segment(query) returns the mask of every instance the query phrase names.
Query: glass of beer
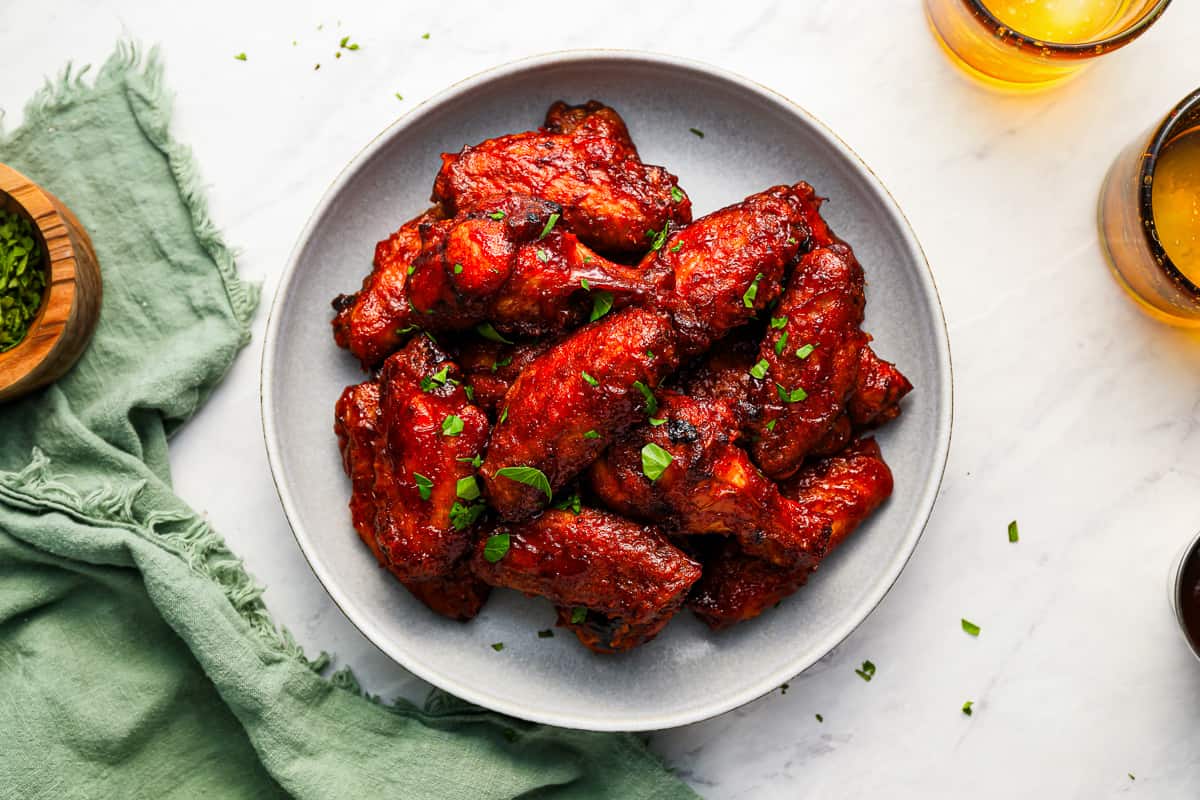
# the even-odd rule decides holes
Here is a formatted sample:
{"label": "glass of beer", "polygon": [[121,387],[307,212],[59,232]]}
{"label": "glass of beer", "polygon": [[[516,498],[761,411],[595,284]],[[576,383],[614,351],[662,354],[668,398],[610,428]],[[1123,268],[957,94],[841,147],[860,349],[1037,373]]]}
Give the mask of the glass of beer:
{"label": "glass of beer", "polygon": [[1071,78],[1095,58],[1126,45],[1139,36],[1163,14],[1171,0],[925,0],[927,16],[934,35],[952,61],[971,76],[993,87],[1019,91],[1045,89]]}
{"label": "glass of beer", "polygon": [[1099,220],[1101,236],[1114,276],[1143,309],[1156,318],[1179,326],[1200,327],[1200,89],[1182,100],[1165,118],[1121,153],[1109,171],[1100,193]]}

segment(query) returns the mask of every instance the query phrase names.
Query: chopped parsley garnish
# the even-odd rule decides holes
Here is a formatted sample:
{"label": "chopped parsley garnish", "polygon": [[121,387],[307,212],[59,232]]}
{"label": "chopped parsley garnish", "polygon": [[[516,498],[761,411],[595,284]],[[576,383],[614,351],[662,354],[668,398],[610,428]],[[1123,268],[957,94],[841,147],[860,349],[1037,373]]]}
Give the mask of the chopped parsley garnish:
{"label": "chopped parsley garnish", "polygon": [[806,344],[795,351],[796,357],[802,360],[807,358],[815,351],[815,346],[811,344]]}
{"label": "chopped parsley garnish", "polygon": [[673,461],[672,455],[655,443],[648,443],[641,450],[643,474],[650,480],[655,481],[660,477]]}
{"label": "chopped parsley garnish", "polygon": [[773,431],[775,427],[778,420],[777,419],[773,419],[767,422],[765,426],[765,430],[769,432]]}
{"label": "chopped parsley garnish", "polygon": [[504,646],[503,642],[497,642],[490,645],[492,649],[498,652],[503,650]]}
{"label": "chopped parsley garnish", "polygon": [[464,384],[463,389],[468,401],[473,403],[475,399],[474,388],[471,384]]}
{"label": "chopped parsley garnish", "polygon": [[776,341],[774,347],[777,356],[781,356],[787,345],[788,337],[788,333],[785,329]]}
{"label": "chopped parsley garnish", "polygon": [[961,621],[961,625],[964,632],[968,633],[969,635],[977,637],[980,633],[981,629],[978,625],[964,618]]}
{"label": "chopped parsley garnish", "polygon": [[544,263],[548,263],[550,257],[548,251],[541,248],[537,248],[536,255],[539,260]]}
{"label": "chopped parsley garnish", "polygon": [[483,322],[476,326],[476,331],[484,338],[488,340],[504,344],[512,344],[513,342],[507,339],[495,329],[491,323],[487,322]]}
{"label": "chopped parsley garnish", "polygon": [[466,476],[458,480],[456,486],[456,493],[458,497],[464,500],[470,501],[478,499],[480,495],[479,487],[475,476]]}
{"label": "chopped parsley garnish", "polygon": [[788,321],[788,317],[772,317],[770,320],[770,327],[773,329],[781,329],[785,327]]}
{"label": "chopped parsley garnish", "polygon": [[588,384],[592,386],[599,386],[599,381],[585,371],[581,371],[581,375]]}
{"label": "chopped parsley garnish", "polygon": [[572,609],[570,620],[571,624],[579,624],[585,621],[587,616],[587,609],[584,607],[579,607],[577,606]]}
{"label": "chopped parsley garnish", "polygon": [[671,188],[670,192],[672,200],[677,203],[681,202],[684,198],[684,194],[678,187],[673,185]]}
{"label": "chopped parsley garnish", "polygon": [[597,439],[601,437],[598,432],[594,430],[589,430],[583,434],[583,439]]}
{"label": "chopped parsley garnish", "polygon": [[406,273],[407,277],[413,275],[416,269],[415,264],[412,264],[407,267]]}
{"label": "chopped parsley garnish", "polygon": [[546,475],[539,469],[527,466],[501,467],[495,474],[499,477],[503,477],[529,486],[545,493],[548,501],[552,498],[552,491]]}
{"label": "chopped parsley garnish", "polygon": [[554,212],[549,217],[537,240],[544,239],[553,229],[560,218],[560,214],[558,212]]}
{"label": "chopped parsley garnish", "polygon": [[501,211],[495,211],[486,215],[491,219],[497,221],[503,220],[506,216],[505,212]]}
{"label": "chopped parsley garnish", "polygon": [[651,250],[656,251],[661,249],[667,238],[669,227],[669,221],[664,223],[663,227],[661,231],[649,230],[646,231],[646,236],[651,242]]}
{"label": "chopped parsley garnish", "polygon": [[243,62],[247,61],[247,56],[245,52],[241,52],[234,56],[235,60],[243,61]]}
{"label": "chopped parsley garnish", "polygon": [[679,251],[681,249],[683,242],[680,240],[675,243],[669,250],[674,253]]}
{"label": "chopped parsley garnish", "polygon": [[754,378],[760,380],[764,379],[769,368],[769,362],[765,359],[761,359],[749,370],[749,374]]}
{"label": "chopped parsley garnish", "polygon": [[807,392],[802,388],[797,388],[790,390],[786,389],[782,384],[776,383],[777,391],[781,400],[788,403],[793,403],[802,401],[808,397]]}
{"label": "chopped parsley garnish", "polygon": [[790,245],[794,245],[798,244],[798,240],[794,237],[790,236],[787,240],[787,244]]}
{"label": "chopped parsley garnish", "polygon": [[507,366],[512,363],[513,357],[509,355],[495,360],[492,365],[491,370],[494,373],[501,367]]}
{"label": "chopped parsley garnish", "polygon": [[474,524],[487,508],[484,503],[462,504],[456,500],[452,505],[449,514],[450,521],[455,530],[464,530]]}
{"label": "chopped parsley garnish", "polygon": [[460,457],[455,460],[459,462],[469,463],[476,469],[482,465],[482,456],[477,455],[469,458],[467,457]]}
{"label": "chopped parsley garnish", "polygon": [[823,723],[824,719],[822,715],[818,713],[819,714],[815,714],[815,717],[818,723]]}
{"label": "chopped parsley garnish", "polygon": [[576,492],[560,499],[552,504],[551,508],[558,510],[563,510],[570,511],[576,515],[580,515],[582,507],[580,495]]}
{"label": "chopped parsley garnish", "polygon": [[598,291],[593,294],[593,307],[589,318],[589,322],[593,322],[602,317],[610,311],[613,305],[613,296],[610,292],[604,291]]}
{"label": "chopped parsley garnish", "polygon": [[499,419],[497,424],[503,424],[506,420],[508,416],[508,410],[509,412],[508,406],[505,406]]}
{"label": "chopped parsley garnish", "polygon": [[549,629],[545,629],[537,631],[537,636],[540,638],[553,638],[554,634],[553,630]]}
{"label": "chopped parsley garnish", "polygon": [[412,473],[419,495],[422,500],[429,500],[431,496],[431,492],[433,485],[432,481],[421,473]]}
{"label": "chopped parsley garnish", "polygon": [[28,219],[0,209],[0,352],[13,349],[24,340],[43,302],[46,280],[46,270],[43,264],[44,253],[34,238],[33,226]]}
{"label": "chopped parsley garnish", "polygon": [[652,416],[657,412],[659,407],[658,402],[652,391],[641,381],[634,381],[633,386],[642,394],[645,401],[647,414]]}
{"label": "chopped parsley garnish", "polygon": [[464,270],[463,266],[459,263],[455,263],[453,266],[453,274],[461,274]]}
{"label": "chopped parsley garnish", "polygon": [[876,673],[876,667],[870,660],[865,660],[862,664],[861,668],[855,670],[855,673],[865,681],[870,682]]}
{"label": "chopped parsley garnish", "polygon": [[399,92],[395,92],[395,96],[398,101],[403,101],[403,97]]}
{"label": "chopped parsley garnish", "polygon": [[699,138],[704,138],[705,135],[704,132],[694,127],[689,128],[690,132]]}
{"label": "chopped parsley garnish", "polygon": [[430,33],[426,32],[428,33],[425,33],[420,37],[424,40],[429,40],[430,38]]}
{"label": "chopped parsley garnish", "polygon": [[1019,541],[1019,534],[1018,523],[1014,520],[1008,524],[1008,539],[1010,543],[1015,543]]}
{"label": "chopped parsley garnish", "polygon": [[744,307],[749,308],[753,308],[754,302],[757,296],[759,283],[764,276],[761,272],[757,274],[749,288],[744,292],[742,299]]}
{"label": "chopped parsley garnish", "polygon": [[971,716],[973,713],[972,707],[974,701],[968,700],[964,702],[961,710],[964,715]]}
{"label": "chopped parsley garnish", "polygon": [[448,380],[448,366],[445,366],[437,372],[429,376],[422,378],[420,385],[421,390],[425,392],[430,392],[437,386],[442,386],[446,384]]}
{"label": "chopped parsley garnish", "polygon": [[667,422],[667,418],[657,418],[651,417],[649,420],[650,425],[656,427],[664,424]]}
{"label": "chopped parsley garnish", "polygon": [[459,436],[464,429],[464,422],[461,417],[454,415],[449,415],[442,421],[442,432],[444,436]]}
{"label": "chopped parsley garnish", "polygon": [[590,291],[590,284],[586,278],[581,278],[580,281],[581,288],[586,291]]}
{"label": "chopped parsley garnish", "polygon": [[485,559],[490,563],[496,563],[507,553],[510,547],[510,536],[508,532],[490,535],[486,540],[483,554]]}

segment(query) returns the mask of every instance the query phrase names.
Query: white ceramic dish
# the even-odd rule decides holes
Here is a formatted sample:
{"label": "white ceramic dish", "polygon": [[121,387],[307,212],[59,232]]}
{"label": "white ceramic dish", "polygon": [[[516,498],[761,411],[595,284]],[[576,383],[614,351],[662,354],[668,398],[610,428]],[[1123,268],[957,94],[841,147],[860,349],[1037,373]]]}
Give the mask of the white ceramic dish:
{"label": "white ceramic dish", "polygon": [[[663,56],[617,51],[556,53],[500,67],[455,85],[402,118],[373,140],[335,180],[301,234],[275,298],[265,342],[261,407],[269,459],[285,511],[312,569],[340,608],[371,641],[410,671],[459,697],[516,717],[570,727],[597,730],[648,730],[687,724],[728,711],[775,688],[828,653],[876,607],[912,554],[935,500],[949,447],[952,416],[952,380],[948,341],[936,289],[917,241],[893,199],[859,158],[829,130],[799,107],[756,84],[708,66]],[[664,165],[681,178],[698,216],[773,184],[806,179],[830,200],[825,209],[831,225],[855,247],[869,279],[867,326],[881,355],[898,363],[916,386],[900,419],[880,432],[879,439],[896,478],[895,494],[885,507],[830,558],[802,591],[759,619],[715,635],[685,611],[654,642],[622,656],[593,656],[566,633],[543,640],[535,633],[554,624],[551,604],[499,589],[478,619],[465,625],[436,617],[377,565],[352,529],[347,504],[349,492],[332,431],[333,404],[343,386],[363,379],[355,360],[333,344],[329,327],[331,297],[357,288],[371,264],[373,245],[426,205],[441,153],[502,133],[535,127],[552,101],[581,102],[590,98],[606,101],[624,116],[645,161]]]}

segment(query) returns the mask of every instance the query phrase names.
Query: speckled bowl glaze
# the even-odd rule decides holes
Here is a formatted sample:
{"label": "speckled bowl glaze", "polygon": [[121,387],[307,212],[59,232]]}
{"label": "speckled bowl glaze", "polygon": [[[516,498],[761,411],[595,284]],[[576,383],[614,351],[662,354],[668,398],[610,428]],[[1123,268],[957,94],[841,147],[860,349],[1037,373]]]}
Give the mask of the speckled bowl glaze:
{"label": "speckled bowl glaze", "polygon": [[[842,641],[876,607],[911,557],[934,503],[948,453],[952,418],[952,377],[947,335],[937,293],[919,244],[894,200],[860,159],[835,135],[800,107],[755,83],[702,64],[664,56],[620,51],[579,51],[546,55],[496,68],[452,87],[398,120],[370,143],[334,181],[301,234],[276,295],[266,337],[262,377],[262,408],[267,448],[278,491],[297,540],[315,573],[339,607],[372,642],[411,672],[466,700],[516,717],[569,727],[596,730],[657,730],[709,718],[757,698],[810,666]],[[668,166],[691,196],[698,216],[774,184],[806,179],[830,199],[824,210],[835,229],[853,244],[869,278],[867,324],[879,354],[898,363],[916,386],[900,419],[880,432],[879,439],[897,480],[894,497],[815,573],[805,589],[759,619],[715,635],[685,611],[653,642],[623,656],[594,656],[566,633],[543,640],[535,632],[553,625],[555,614],[549,602],[498,589],[479,618],[465,625],[434,616],[379,566],[354,533],[347,508],[350,486],[343,473],[332,427],[334,401],[343,387],[364,377],[354,359],[334,345],[330,331],[330,298],[358,287],[371,262],[374,245],[426,205],[441,153],[503,133],[536,127],[551,101],[579,102],[600,98],[622,113],[645,161]]]}

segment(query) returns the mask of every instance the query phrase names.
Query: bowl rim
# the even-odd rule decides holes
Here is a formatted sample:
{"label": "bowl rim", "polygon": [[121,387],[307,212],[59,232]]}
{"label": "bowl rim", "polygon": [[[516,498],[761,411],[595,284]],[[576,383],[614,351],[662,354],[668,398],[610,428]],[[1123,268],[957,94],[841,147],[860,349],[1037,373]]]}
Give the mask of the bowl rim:
{"label": "bowl rim", "polygon": [[[524,720],[569,728],[596,731],[642,731],[668,729],[709,719],[751,702],[812,666],[844,641],[877,608],[907,566],[926,527],[942,485],[949,454],[953,421],[953,371],[947,326],[937,286],[924,251],[897,201],[872,169],[824,123],[784,95],[736,73],[693,59],[633,49],[594,48],[553,51],[510,61],[476,73],[454,83],[407,111],[370,140],[332,180],[301,230],[276,287],[265,331],[260,376],[260,408],[264,438],[272,479],[291,530],[308,565],[338,609],[379,650],[414,675],[443,690],[482,707]],[[274,411],[274,366],[279,342],[283,307],[288,301],[299,260],[316,227],[349,179],[395,136],[446,102],[489,83],[548,66],[591,62],[647,66],[676,70],[722,81],[785,108],[804,120],[825,142],[867,177],[881,204],[894,218],[906,248],[923,269],[916,270],[920,289],[935,311],[933,328],[938,366],[945,379],[927,391],[938,391],[933,470],[925,477],[913,524],[904,537],[906,552],[859,603],[846,622],[828,632],[810,656],[793,659],[779,669],[715,703],[654,714],[594,717],[542,708],[528,708],[503,696],[448,678],[421,661],[416,654],[390,645],[385,635],[355,611],[356,601],[330,577],[319,556],[309,552],[310,545],[282,465],[280,442]]]}

